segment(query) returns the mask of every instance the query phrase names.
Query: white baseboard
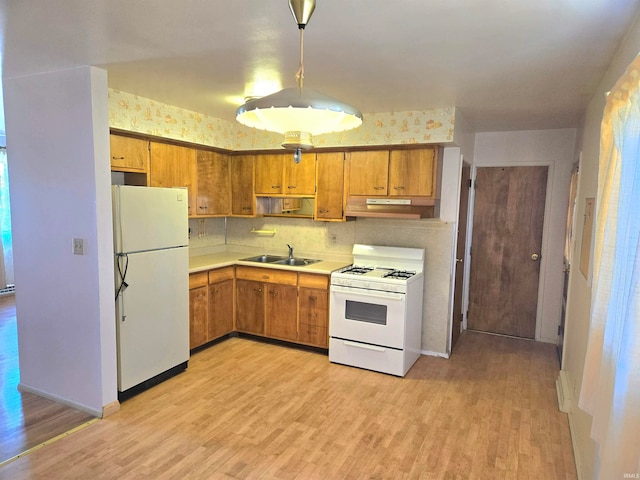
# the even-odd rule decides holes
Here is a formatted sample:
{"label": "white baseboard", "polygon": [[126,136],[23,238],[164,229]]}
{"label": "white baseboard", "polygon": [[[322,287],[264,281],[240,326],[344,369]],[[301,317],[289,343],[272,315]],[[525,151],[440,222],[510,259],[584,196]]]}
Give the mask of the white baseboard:
{"label": "white baseboard", "polygon": [[569,384],[566,372],[563,370],[561,370],[558,377],[556,381],[556,388],[558,399],[558,404],[559,410],[565,413],[570,413],[573,405],[573,396],[572,391]]}
{"label": "white baseboard", "polygon": [[451,356],[447,353],[439,352],[428,351],[426,350],[422,350],[419,352],[423,355],[431,356],[440,357],[448,359]]}
{"label": "white baseboard", "polygon": [[20,382],[18,385],[18,390],[22,392],[32,393],[64,405],[100,418],[103,414],[102,409],[98,410],[87,406],[41,390],[32,386]]}

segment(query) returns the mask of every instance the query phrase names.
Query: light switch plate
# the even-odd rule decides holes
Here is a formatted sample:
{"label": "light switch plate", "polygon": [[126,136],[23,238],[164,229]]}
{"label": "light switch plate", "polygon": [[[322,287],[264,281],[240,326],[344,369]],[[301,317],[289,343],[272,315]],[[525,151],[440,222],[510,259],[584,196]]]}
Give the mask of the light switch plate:
{"label": "light switch plate", "polygon": [[80,238],[73,238],[72,241],[72,251],[74,255],[84,255],[84,239]]}

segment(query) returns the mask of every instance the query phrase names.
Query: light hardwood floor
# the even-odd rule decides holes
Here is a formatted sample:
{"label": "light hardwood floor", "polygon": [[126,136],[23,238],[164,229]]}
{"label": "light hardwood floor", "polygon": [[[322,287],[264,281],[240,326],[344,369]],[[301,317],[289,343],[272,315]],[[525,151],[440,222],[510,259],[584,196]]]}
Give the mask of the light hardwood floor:
{"label": "light hardwood floor", "polygon": [[254,479],[576,479],[567,416],[558,410],[554,383],[558,372],[554,345],[467,332],[462,335],[451,360],[422,356],[404,379],[334,364],[321,354],[237,338],[233,338],[193,355],[187,371],[123,403],[119,412],[0,468],[0,478],[23,479]]}
{"label": "light hardwood floor", "polygon": [[[30,393],[20,393],[17,388],[20,378],[19,373],[15,305],[14,296],[0,296],[0,458],[2,462],[40,444],[92,419],[92,416],[74,409]],[[3,474],[0,469],[0,479]]]}

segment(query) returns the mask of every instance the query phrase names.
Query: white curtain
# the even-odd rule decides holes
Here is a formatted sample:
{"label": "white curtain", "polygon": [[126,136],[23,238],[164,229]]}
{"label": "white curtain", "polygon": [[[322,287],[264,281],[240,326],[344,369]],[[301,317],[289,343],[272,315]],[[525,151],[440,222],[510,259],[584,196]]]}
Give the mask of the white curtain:
{"label": "white curtain", "polygon": [[590,327],[579,406],[593,416],[591,437],[598,443],[597,471],[599,480],[638,478],[640,469],[640,56],[630,66],[608,96],[601,128],[600,160],[596,211],[593,265],[593,284]]}

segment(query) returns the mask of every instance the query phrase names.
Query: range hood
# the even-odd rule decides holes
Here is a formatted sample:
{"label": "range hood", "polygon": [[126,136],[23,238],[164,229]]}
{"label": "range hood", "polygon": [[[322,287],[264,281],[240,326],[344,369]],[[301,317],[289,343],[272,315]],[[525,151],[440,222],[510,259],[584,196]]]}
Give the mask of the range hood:
{"label": "range hood", "polygon": [[347,200],[345,215],[348,217],[362,217],[385,218],[408,219],[435,218],[435,199],[421,197],[403,198],[375,197],[371,198],[351,196]]}

